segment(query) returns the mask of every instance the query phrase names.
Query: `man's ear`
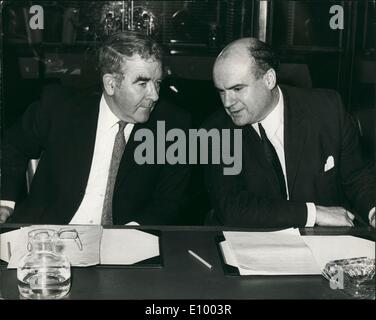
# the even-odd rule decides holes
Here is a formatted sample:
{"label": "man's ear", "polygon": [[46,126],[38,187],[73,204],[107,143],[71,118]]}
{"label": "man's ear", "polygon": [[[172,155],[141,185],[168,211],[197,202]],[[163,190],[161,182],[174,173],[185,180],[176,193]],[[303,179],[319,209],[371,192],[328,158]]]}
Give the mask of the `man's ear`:
{"label": "man's ear", "polygon": [[114,93],[114,89],[116,84],[115,83],[115,78],[110,74],[104,74],[102,78],[103,84],[103,86],[106,92],[109,96],[112,96]]}
{"label": "man's ear", "polygon": [[263,77],[266,85],[270,90],[274,89],[276,85],[277,80],[276,77],[276,73],[274,69],[272,68],[270,68],[264,75]]}

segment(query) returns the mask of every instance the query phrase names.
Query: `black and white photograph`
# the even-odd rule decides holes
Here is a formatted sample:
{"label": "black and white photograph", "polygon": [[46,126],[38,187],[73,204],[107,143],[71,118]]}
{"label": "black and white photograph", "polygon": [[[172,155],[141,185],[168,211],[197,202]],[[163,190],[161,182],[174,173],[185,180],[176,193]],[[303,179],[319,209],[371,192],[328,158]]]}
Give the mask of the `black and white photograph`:
{"label": "black and white photograph", "polygon": [[283,300],[337,300],[370,302],[375,300],[376,176],[376,1],[286,0],[63,1],[0,0],[0,99],[0,306],[10,300],[60,300],[121,300],[130,303],[137,318],[154,319],[218,318],[235,319],[250,303]]}

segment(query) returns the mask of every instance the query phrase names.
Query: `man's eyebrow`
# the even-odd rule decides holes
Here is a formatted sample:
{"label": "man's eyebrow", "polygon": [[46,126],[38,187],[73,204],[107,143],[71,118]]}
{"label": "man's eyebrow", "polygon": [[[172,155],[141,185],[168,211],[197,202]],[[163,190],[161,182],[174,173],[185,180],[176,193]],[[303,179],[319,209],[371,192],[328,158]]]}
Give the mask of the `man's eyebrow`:
{"label": "man's eyebrow", "polygon": [[133,83],[142,82],[147,82],[151,80],[151,79],[150,77],[142,76],[141,75],[137,77],[133,82]]}
{"label": "man's eyebrow", "polygon": [[231,90],[237,87],[244,87],[247,85],[245,84],[236,84],[228,88],[221,89],[217,87],[215,87],[218,91],[229,90]]}

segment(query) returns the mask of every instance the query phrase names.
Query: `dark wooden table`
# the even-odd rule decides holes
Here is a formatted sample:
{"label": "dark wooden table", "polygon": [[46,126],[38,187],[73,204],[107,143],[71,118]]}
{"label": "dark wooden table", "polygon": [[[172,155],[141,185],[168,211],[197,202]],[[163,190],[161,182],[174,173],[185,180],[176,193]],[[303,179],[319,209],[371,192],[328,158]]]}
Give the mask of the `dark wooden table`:
{"label": "dark wooden table", "polygon": [[[149,299],[242,299],[352,299],[341,290],[334,290],[330,288],[329,283],[324,277],[318,275],[302,276],[229,276],[225,274],[215,239],[222,234],[222,230],[236,230],[227,228],[211,227],[142,227],[138,229],[159,229],[162,233],[163,268],[132,268],[101,266],[82,268],[72,267],[72,286],[67,299],[128,299],[132,300]],[[375,240],[375,231],[369,228],[306,228],[301,230],[301,234],[312,235],[352,235]],[[0,296],[4,299],[20,299],[17,285],[16,270],[8,270],[4,262],[0,267]],[[187,253],[189,248],[207,260],[214,267],[211,271]],[[17,227],[17,225],[1,225],[0,230],[6,227]],[[235,229],[245,231],[250,229]]]}

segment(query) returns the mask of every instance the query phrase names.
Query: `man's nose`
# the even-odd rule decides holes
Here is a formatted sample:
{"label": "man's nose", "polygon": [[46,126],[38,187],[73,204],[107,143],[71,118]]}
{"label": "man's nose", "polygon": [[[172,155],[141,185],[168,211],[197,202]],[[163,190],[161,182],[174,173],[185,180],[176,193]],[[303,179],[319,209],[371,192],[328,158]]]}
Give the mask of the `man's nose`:
{"label": "man's nose", "polygon": [[229,108],[234,104],[234,100],[233,96],[231,92],[224,92],[223,94],[222,101],[225,108]]}
{"label": "man's nose", "polygon": [[159,96],[159,89],[155,84],[151,83],[150,82],[149,87],[148,98],[155,102],[158,100]]}

